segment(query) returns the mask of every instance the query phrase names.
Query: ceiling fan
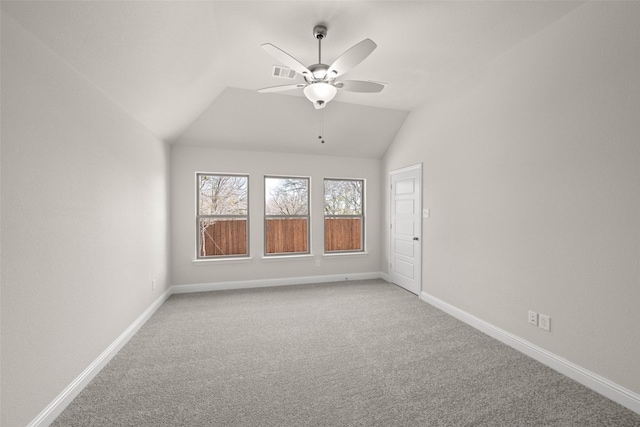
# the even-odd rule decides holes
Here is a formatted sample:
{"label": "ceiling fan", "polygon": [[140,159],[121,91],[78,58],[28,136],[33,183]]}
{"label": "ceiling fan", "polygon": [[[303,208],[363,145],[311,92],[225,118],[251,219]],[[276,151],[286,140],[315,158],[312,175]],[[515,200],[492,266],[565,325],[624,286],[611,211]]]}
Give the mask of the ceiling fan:
{"label": "ceiling fan", "polygon": [[347,72],[357,65],[370,55],[377,46],[373,41],[367,38],[346,51],[330,66],[322,63],[321,54],[321,41],[327,36],[327,28],[322,25],[316,25],[313,30],[314,37],[318,40],[318,63],[306,67],[296,59],[274,45],[267,43],[260,45],[264,50],[280,62],[303,76],[305,83],[276,86],[259,89],[258,92],[263,93],[284,91],[302,88],[305,95],[314,105],[316,109],[324,108],[328,102],[332,100],[337,93],[338,89],[347,91],[365,93],[374,93],[382,91],[385,86],[379,83],[369,81],[349,80],[339,81],[335,79]]}

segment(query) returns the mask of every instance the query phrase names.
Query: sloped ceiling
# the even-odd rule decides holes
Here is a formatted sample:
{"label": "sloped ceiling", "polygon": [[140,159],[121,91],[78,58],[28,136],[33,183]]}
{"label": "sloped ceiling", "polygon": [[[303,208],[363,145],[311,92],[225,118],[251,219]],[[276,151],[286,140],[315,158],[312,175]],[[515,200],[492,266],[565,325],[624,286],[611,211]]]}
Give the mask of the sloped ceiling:
{"label": "sloped ceiling", "polygon": [[274,94],[260,94],[253,90],[227,88],[175,143],[206,146],[213,140],[219,148],[331,155],[381,158],[407,116],[406,111],[358,105],[340,102],[332,102],[323,110],[315,110],[309,101],[303,97]]}
{"label": "sloped ceiling", "polygon": [[[176,144],[192,144],[241,149],[381,157],[411,110],[437,97],[461,79],[477,72],[486,64],[581,5],[579,1],[523,1],[505,2],[483,1],[253,1],[84,1],[2,1],[2,12],[11,16],[122,108],[161,138]],[[323,62],[331,64],[342,52],[367,37],[375,41],[379,47],[364,61],[344,76],[348,79],[374,80],[388,84],[380,94],[339,93],[324,111],[317,111],[298,91],[274,94],[256,94],[258,88],[293,82],[271,77],[272,66],[278,64],[259,47],[264,43],[272,43],[307,65],[317,62],[317,43],[311,31],[319,22],[328,26],[328,35],[322,44]],[[325,145],[317,139],[323,121]]]}
{"label": "sloped ceiling", "polygon": [[174,139],[209,105],[226,86],[223,58],[219,50],[214,22],[214,3],[200,2],[77,1],[11,2],[2,1],[2,12],[10,15],[126,111],[161,138]]}

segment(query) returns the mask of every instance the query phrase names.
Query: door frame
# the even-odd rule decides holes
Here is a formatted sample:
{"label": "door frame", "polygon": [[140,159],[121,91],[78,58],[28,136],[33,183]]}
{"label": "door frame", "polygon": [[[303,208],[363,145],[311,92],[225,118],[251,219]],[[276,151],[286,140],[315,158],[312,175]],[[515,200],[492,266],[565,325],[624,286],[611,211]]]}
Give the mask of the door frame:
{"label": "door frame", "polygon": [[417,250],[418,256],[416,257],[417,261],[414,265],[415,271],[415,279],[418,283],[418,297],[422,290],[422,201],[422,172],[423,162],[390,171],[388,175],[388,180],[389,196],[388,200],[389,212],[389,239],[388,243],[389,263],[389,278],[392,283],[396,283],[394,280],[396,279],[395,270],[392,266],[394,244],[393,239],[392,219],[393,217],[393,198],[394,196],[392,188],[393,177],[398,174],[415,171],[418,173],[417,186],[417,204],[418,220],[416,226],[416,234],[419,238],[417,246]]}

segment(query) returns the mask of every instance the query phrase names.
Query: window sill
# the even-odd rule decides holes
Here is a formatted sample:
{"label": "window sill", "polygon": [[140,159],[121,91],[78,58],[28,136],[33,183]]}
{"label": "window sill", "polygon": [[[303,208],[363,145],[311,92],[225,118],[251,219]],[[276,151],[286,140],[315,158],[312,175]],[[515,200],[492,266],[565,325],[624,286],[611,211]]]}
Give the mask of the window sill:
{"label": "window sill", "polygon": [[302,255],[285,255],[263,256],[261,261],[266,262],[290,261],[295,260],[309,260],[314,258],[314,254],[304,254]]}
{"label": "window sill", "polygon": [[195,259],[191,261],[195,265],[223,264],[226,263],[236,263],[251,262],[253,257],[231,257],[227,258],[207,259]]}
{"label": "window sill", "polygon": [[343,252],[329,253],[325,253],[321,256],[328,258],[337,257],[346,257],[363,256],[367,256],[370,254],[369,253],[365,251],[361,251],[355,252],[356,251],[352,252]]}

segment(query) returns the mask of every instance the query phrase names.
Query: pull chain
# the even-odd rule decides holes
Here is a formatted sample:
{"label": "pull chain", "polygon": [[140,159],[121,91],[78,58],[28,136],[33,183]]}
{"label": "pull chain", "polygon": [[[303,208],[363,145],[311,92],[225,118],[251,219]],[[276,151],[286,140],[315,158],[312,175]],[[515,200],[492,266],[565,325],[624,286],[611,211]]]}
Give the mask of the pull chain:
{"label": "pull chain", "polygon": [[319,128],[319,134],[318,139],[320,139],[322,144],[326,143],[325,142],[323,138],[324,128],[324,112],[322,109],[318,112],[320,113]]}
{"label": "pull chain", "polygon": [[[318,64],[322,64],[321,55],[321,44],[322,40],[326,34],[326,28],[321,26],[317,26],[314,30],[314,34],[318,41]],[[323,145],[326,141],[323,139],[324,129],[324,110],[320,108],[319,114],[320,112],[319,127],[319,133],[318,138]]]}

